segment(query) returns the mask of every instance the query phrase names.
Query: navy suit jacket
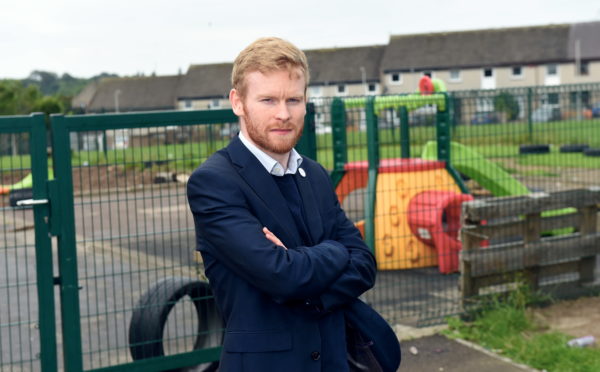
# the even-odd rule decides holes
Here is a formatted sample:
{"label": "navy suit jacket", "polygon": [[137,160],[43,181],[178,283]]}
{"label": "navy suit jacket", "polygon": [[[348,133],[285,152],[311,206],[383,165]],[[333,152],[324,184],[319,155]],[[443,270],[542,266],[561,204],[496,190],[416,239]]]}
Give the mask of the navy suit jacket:
{"label": "navy suit jacket", "polygon": [[[188,182],[188,199],[195,223],[198,249],[202,255],[207,275],[226,326],[220,365],[220,372],[261,371],[307,372],[312,371],[348,371],[345,335],[345,311],[358,303],[357,297],[374,285],[376,269],[375,259],[352,223],[341,209],[326,170],[310,159],[304,158],[301,167],[305,172],[305,177],[295,174],[312,242],[310,246],[304,245],[291,213],[277,185],[261,164],[236,136],[227,147],[214,154],[193,173]],[[263,226],[268,227],[288,249],[277,246],[266,239],[262,231]],[[369,306],[358,306],[363,311],[375,313]],[[384,333],[389,335],[390,329],[383,320]],[[390,353],[400,353],[396,346],[392,346]]]}

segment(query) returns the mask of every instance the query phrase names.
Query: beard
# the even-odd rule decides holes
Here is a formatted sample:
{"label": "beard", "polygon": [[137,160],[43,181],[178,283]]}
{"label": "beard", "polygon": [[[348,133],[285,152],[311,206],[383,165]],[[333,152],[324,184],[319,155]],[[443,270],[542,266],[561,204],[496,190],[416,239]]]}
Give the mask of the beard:
{"label": "beard", "polygon": [[[279,125],[274,125],[270,126],[264,125],[262,126],[254,122],[250,116],[245,112],[244,120],[249,139],[256,145],[264,151],[279,154],[285,154],[291,151],[297,143],[302,135],[303,131],[303,122],[299,125],[289,122]],[[269,138],[269,130],[274,128],[289,129],[293,131],[290,136],[281,137],[276,135],[273,139]]]}

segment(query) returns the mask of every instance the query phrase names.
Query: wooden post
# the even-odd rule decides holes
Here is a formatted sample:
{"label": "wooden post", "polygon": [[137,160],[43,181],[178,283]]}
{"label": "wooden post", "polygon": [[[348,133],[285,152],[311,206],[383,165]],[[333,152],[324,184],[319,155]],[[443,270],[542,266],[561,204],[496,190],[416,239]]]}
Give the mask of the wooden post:
{"label": "wooden post", "polygon": [[[540,241],[541,235],[541,213],[532,213],[525,216],[525,222],[523,234],[525,245],[526,248],[528,244],[533,243]],[[524,278],[530,286],[530,290],[537,290],[539,286],[539,266],[530,266],[523,272]]]}
{"label": "wooden post", "polygon": [[[597,217],[598,209],[596,205],[592,205],[580,209],[581,215],[581,220],[579,229],[582,236],[595,233],[597,228]],[[589,256],[587,257],[583,257],[579,262],[579,281],[581,284],[586,283],[594,282],[594,272],[596,264],[596,256]]]}

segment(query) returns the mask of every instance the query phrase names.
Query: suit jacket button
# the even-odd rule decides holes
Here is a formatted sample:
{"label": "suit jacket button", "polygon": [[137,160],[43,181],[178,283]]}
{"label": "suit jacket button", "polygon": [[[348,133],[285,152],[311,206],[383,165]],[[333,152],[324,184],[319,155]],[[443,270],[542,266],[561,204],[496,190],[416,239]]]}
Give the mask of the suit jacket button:
{"label": "suit jacket button", "polygon": [[313,351],[311,354],[312,359],[315,360],[315,361],[320,359],[320,353],[317,351]]}

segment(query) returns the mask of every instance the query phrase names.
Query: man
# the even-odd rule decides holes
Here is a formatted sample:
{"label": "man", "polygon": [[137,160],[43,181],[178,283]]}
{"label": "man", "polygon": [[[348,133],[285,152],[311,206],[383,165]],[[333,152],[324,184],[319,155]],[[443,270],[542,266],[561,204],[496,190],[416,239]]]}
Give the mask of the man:
{"label": "man", "polygon": [[[369,333],[388,337],[376,352],[393,361],[382,360],[383,368],[400,360],[397,340],[385,322],[371,309],[356,298],[374,285],[376,268],[374,257],[340,207],[326,171],[318,163],[300,156],[293,148],[302,134],[309,72],[304,53],[288,42],[277,38],[263,38],[249,45],[235,60],[232,73],[232,88],[229,98],[234,112],[240,119],[240,133],[229,145],[212,156],[195,171],[188,182],[188,200],[194,216],[198,249],[202,255],[207,275],[226,326],[219,371],[299,371],[350,371],[347,340],[355,328],[367,325],[363,348],[373,344]],[[365,366],[364,361],[351,361],[352,368],[379,368]]]}

